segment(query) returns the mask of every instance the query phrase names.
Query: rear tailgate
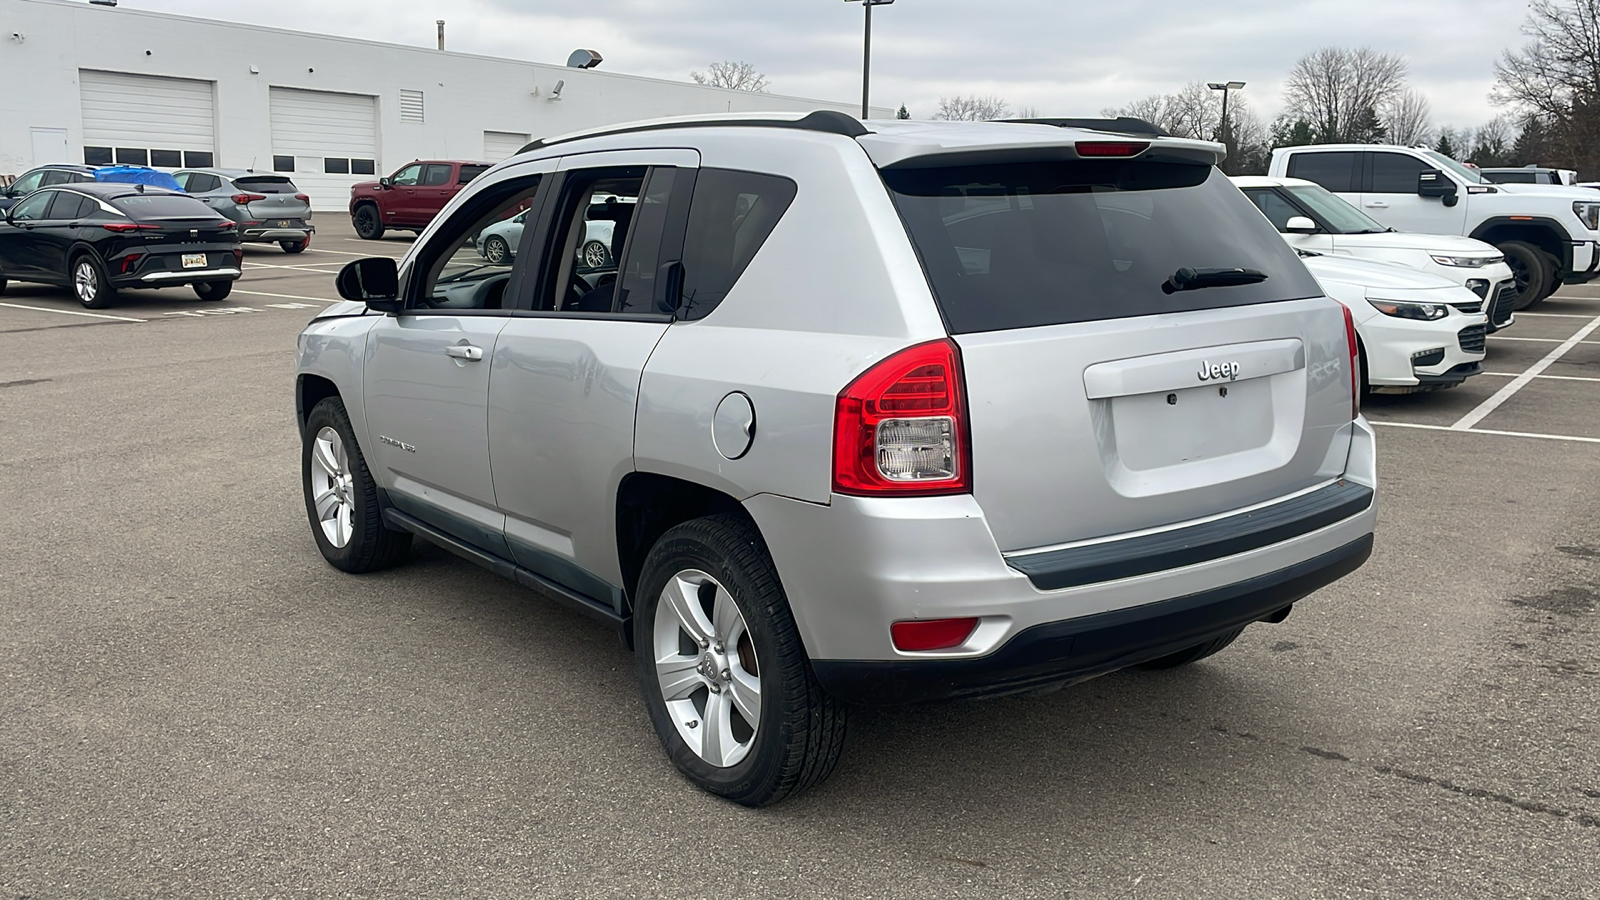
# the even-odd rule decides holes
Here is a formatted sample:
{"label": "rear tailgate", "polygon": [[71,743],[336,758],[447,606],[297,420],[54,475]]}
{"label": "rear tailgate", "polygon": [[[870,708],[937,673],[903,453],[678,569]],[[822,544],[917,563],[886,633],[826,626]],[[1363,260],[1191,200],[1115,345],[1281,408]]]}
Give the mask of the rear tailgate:
{"label": "rear tailgate", "polygon": [[247,214],[253,219],[261,221],[265,226],[280,228],[300,227],[311,214],[309,203],[287,176],[242,176],[234,179],[234,183],[243,193],[261,198],[246,203]]}
{"label": "rear tailgate", "polygon": [[[971,420],[973,491],[1002,550],[1012,552],[1133,533],[1216,516],[1290,495],[1338,478],[1349,454],[1352,385],[1342,310],[1323,294],[1293,252],[1250,203],[1211,166],[1171,162],[1080,160],[888,170],[883,173],[918,249],[942,313],[961,351]],[[1243,268],[1266,277],[1252,283],[1169,290],[1173,275],[1182,268]]]}

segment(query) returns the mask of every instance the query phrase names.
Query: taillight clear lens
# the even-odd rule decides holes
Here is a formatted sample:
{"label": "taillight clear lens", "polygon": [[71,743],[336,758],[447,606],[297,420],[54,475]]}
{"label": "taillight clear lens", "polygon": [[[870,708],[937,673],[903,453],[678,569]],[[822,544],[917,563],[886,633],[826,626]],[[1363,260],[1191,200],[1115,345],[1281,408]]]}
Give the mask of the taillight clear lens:
{"label": "taillight clear lens", "polygon": [[836,407],[834,471],[834,491],[856,495],[930,495],[964,493],[971,490],[970,451],[963,384],[956,345],[947,339],[911,347],[875,365],[840,392]]}

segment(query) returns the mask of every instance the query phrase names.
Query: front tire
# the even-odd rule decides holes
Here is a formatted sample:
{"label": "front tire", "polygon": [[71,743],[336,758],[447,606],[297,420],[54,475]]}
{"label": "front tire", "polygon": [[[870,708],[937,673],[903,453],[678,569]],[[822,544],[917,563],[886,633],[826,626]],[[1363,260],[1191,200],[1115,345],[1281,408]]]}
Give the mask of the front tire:
{"label": "front tire", "polygon": [[218,282],[203,282],[194,284],[193,289],[199,299],[206,301],[220,301],[230,295],[234,283],[230,281],[220,281]]}
{"label": "front tire", "polygon": [[645,705],[662,746],[678,770],[704,790],[750,807],[766,806],[820,783],[835,767],[843,749],[847,709],[824,691],[813,673],[776,572],[761,536],[749,522],[736,516],[720,515],[694,520],[671,529],[655,544],[643,566],[634,618],[636,653]]}
{"label": "front tire", "polygon": [[365,203],[358,207],[352,217],[354,230],[360,238],[370,240],[377,240],[383,237],[385,229],[376,206],[370,203]]}
{"label": "front tire", "polygon": [[1546,253],[1533,245],[1518,241],[1510,241],[1498,246],[1513,272],[1518,292],[1517,310],[1530,309],[1538,305],[1553,292],[1558,280],[1558,268]]}
{"label": "front tire", "polygon": [[356,574],[367,573],[395,565],[403,559],[410,547],[412,534],[388,530],[382,523],[377,484],[370,474],[341,400],[332,396],[316,404],[303,428],[302,477],[305,503],[315,541],[324,558],[337,569]]}
{"label": "front tire", "polygon": [[581,251],[582,259],[585,265],[592,269],[598,269],[610,264],[611,256],[609,249],[601,241],[591,240],[584,244]]}
{"label": "front tire", "polygon": [[85,252],[74,258],[70,268],[70,278],[74,294],[81,304],[87,309],[102,309],[110,306],[116,297],[116,290],[111,284],[105,268],[96,255],[91,252]]}
{"label": "front tire", "polygon": [[501,265],[510,261],[511,253],[508,243],[502,238],[497,235],[492,235],[485,240],[484,249],[484,257],[490,264]]}

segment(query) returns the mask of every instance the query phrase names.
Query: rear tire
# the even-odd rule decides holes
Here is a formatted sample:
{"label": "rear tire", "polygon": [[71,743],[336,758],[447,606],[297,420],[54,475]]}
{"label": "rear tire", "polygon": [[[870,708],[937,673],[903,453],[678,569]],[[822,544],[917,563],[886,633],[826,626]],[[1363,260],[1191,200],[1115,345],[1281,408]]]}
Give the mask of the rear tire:
{"label": "rear tire", "polygon": [[285,253],[292,254],[297,254],[306,250],[310,242],[309,237],[300,241],[279,241],[280,246]]}
{"label": "rear tire", "polygon": [[403,560],[412,542],[411,533],[388,530],[382,522],[377,485],[366,464],[341,399],[332,396],[316,404],[303,428],[302,469],[303,493],[313,535],[320,552],[331,565],[347,573],[362,574],[390,567]]}
{"label": "rear tire", "polygon": [[499,265],[508,263],[511,258],[511,251],[506,240],[497,235],[492,235],[485,240],[484,249],[485,259],[492,264]]}
{"label": "rear tire", "polygon": [[746,806],[766,806],[820,783],[832,772],[843,750],[847,717],[846,707],[824,691],[814,675],[777,574],[761,536],[748,521],[736,516],[720,515],[689,521],[666,532],[644,562],[634,615],[635,645],[641,688],[648,714],[666,753],[678,770],[702,789]]}
{"label": "rear tire", "polygon": [[3,295],[6,289],[7,285],[7,280],[4,276],[0,276],[0,295]]}
{"label": "rear tire", "polygon": [[1175,653],[1140,664],[1136,668],[1148,670],[1158,670],[1174,668],[1192,663],[1213,655],[1231,644],[1243,633],[1244,629],[1240,628],[1216,638]]}
{"label": "rear tire", "polygon": [[1556,283],[1558,266],[1553,264],[1548,254],[1533,245],[1518,241],[1509,241],[1499,246],[1514,274],[1518,291],[1517,310],[1530,309],[1542,302],[1552,291]]}
{"label": "rear tire", "polygon": [[88,250],[74,257],[69,266],[69,282],[72,286],[73,293],[84,307],[90,309],[102,309],[110,306],[116,297],[116,290],[111,284],[106,270],[96,254]]}
{"label": "rear tire", "polygon": [[383,237],[385,230],[376,204],[366,203],[358,207],[352,216],[353,226],[359,238],[370,240],[377,240]]}
{"label": "rear tire", "polygon": [[230,281],[220,281],[218,282],[205,282],[194,284],[193,289],[200,300],[207,301],[219,301],[230,295],[234,283]]}

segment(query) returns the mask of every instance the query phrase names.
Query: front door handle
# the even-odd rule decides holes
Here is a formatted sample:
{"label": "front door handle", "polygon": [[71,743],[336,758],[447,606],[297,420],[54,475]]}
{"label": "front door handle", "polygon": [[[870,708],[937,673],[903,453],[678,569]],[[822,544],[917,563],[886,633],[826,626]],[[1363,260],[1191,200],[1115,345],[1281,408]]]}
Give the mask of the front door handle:
{"label": "front door handle", "polygon": [[1386,201],[1376,200],[1367,202],[1366,206],[1370,208],[1388,208],[1388,204]]}
{"label": "front door handle", "polygon": [[483,359],[483,350],[478,347],[465,344],[448,346],[445,350],[446,355],[456,359],[472,361],[479,361]]}

